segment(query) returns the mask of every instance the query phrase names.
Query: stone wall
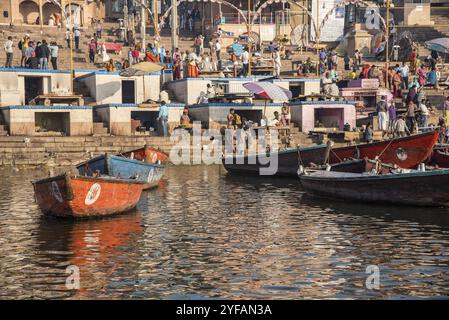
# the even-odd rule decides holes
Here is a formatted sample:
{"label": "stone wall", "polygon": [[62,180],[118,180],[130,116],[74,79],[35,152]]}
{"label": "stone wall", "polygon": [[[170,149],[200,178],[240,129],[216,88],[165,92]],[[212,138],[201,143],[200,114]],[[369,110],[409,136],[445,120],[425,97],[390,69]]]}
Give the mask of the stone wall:
{"label": "stone wall", "polygon": [[153,147],[159,147],[166,152],[170,152],[174,143],[170,141],[170,138],[156,137],[0,137],[0,167],[9,165],[20,166],[59,166],[74,165],[80,162],[105,153],[117,153],[142,147],[147,144]]}

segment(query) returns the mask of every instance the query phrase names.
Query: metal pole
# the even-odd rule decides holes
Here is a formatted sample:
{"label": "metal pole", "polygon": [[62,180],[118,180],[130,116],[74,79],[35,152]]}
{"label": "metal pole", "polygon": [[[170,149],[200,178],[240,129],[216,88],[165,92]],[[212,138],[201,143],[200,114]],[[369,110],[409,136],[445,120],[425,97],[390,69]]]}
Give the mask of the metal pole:
{"label": "metal pole", "polygon": [[155,40],[156,54],[160,53],[159,52],[159,28],[158,21],[159,17],[158,12],[158,0],[154,0],[154,18],[155,36]]}
{"label": "metal pole", "polygon": [[252,45],[250,40],[251,32],[251,0],[248,0],[248,19],[247,23],[248,41],[248,54],[249,58],[248,69],[248,77],[251,77],[251,47]]}
{"label": "metal pole", "polygon": [[386,77],[385,75],[386,86],[388,89],[388,78],[389,58],[389,35],[390,29],[389,31],[390,15],[390,10],[389,12],[390,6],[390,0],[387,0],[386,7],[387,5],[386,21],[387,19],[386,26],[386,46],[385,50],[386,54],[386,64],[385,62],[386,70]]}
{"label": "metal pole", "polygon": [[145,41],[146,39],[146,26],[145,9],[144,0],[141,0],[141,49],[143,53],[146,47]]}
{"label": "metal pole", "polygon": [[74,24],[72,20],[72,4],[71,0],[68,0],[69,10],[69,19],[70,27],[69,31],[70,51],[70,72],[71,76],[70,85],[70,90],[72,96],[74,93],[74,72],[73,53],[73,26]]}
{"label": "metal pole", "polygon": [[178,10],[178,4],[177,0],[172,0],[171,25],[172,31],[171,29],[172,37],[172,52],[171,50],[172,56],[174,52],[176,47],[178,47],[178,34],[177,29],[178,31],[178,13],[177,8]]}
{"label": "metal pole", "polygon": [[316,75],[318,79],[319,77],[319,40],[320,36],[319,19],[319,0],[316,0],[316,11],[317,9],[315,25],[316,27],[315,34],[316,32],[315,38],[316,36],[316,53],[317,55],[316,60],[317,58],[316,67]]}

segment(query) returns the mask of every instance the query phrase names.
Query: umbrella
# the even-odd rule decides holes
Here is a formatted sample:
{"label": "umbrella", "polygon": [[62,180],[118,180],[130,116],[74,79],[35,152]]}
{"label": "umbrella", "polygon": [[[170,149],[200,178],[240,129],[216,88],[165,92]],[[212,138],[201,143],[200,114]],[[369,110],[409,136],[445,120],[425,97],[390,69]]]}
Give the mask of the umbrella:
{"label": "umbrella", "polygon": [[270,82],[252,82],[248,83],[244,83],[243,85],[246,89],[264,99],[265,99],[264,114],[264,117],[266,113],[267,99],[286,102],[292,98],[292,93],[288,90],[274,84]]}
{"label": "umbrella", "polygon": [[243,85],[246,89],[262,98],[267,99],[278,101],[282,101],[284,102],[289,101],[292,97],[292,93],[288,90],[278,86],[270,82],[251,82],[249,83],[244,83]]}
{"label": "umbrella", "polygon": [[425,47],[431,50],[444,53],[449,53],[449,38],[439,38],[431,40],[425,42]]}
{"label": "umbrella", "polygon": [[121,77],[122,76],[134,76],[143,75],[144,73],[153,72],[158,72],[164,69],[164,65],[152,62],[142,62],[133,65],[126,69],[120,72]]}

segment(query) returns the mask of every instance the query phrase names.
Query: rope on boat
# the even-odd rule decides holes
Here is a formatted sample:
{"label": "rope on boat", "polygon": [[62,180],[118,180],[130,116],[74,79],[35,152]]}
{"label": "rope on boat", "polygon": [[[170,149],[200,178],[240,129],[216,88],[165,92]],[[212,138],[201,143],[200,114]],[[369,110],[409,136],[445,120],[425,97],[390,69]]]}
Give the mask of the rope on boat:
{"label": "rope on boat", "polygon": [[395,139],[394,137],[393,139],[391,139],[389,143],[387,145],[377,157],[380,159],[380,158],[387,149]]}

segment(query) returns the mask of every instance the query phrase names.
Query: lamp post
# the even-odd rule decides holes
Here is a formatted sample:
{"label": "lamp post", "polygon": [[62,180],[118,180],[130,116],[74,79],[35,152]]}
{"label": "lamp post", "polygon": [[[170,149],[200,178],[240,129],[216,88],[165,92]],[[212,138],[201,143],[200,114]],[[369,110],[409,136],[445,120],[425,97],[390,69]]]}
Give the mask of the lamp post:
{"label": "lamp post", "polygon": [[69,21],[70,25],[69,32],[70,52],[70,73],[71,77],[70,84],[70,90],[72,96],[74,93],[74,72],[73,53],[73,31],[72,12],[72,1],[68,0],[69,10]]}

